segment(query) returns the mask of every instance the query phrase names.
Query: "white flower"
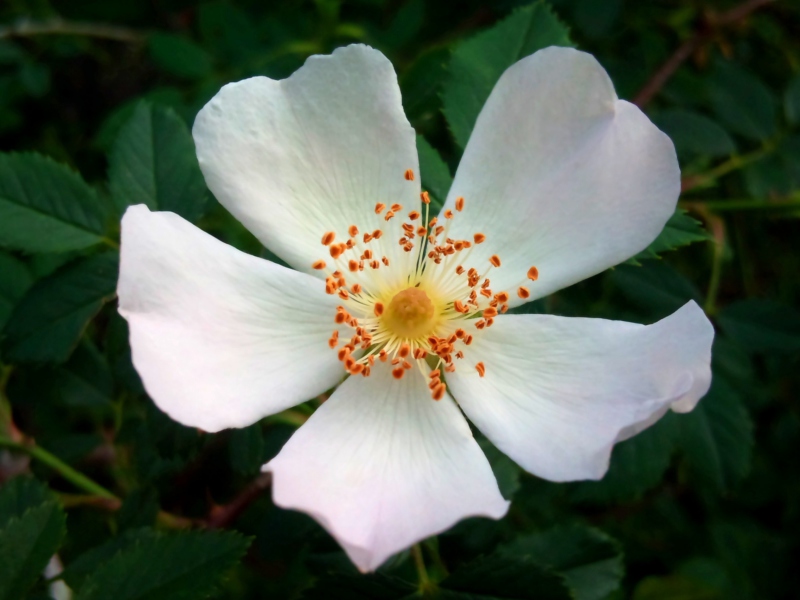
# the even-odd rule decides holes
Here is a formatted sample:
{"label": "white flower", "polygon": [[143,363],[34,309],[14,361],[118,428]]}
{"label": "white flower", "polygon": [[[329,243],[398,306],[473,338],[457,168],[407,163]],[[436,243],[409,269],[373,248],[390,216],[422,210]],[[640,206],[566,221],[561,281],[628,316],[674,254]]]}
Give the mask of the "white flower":
{"label": "white flower", "polygon": [[245,426],[323,393],[348,377],[268,465],[276,504],[310,513],[334,536],[361,570],[374,570],[389,556],[474,514],[500,519],[509,508],[461,411],[499,448],[529,472],[554,481],[598,479],[605,473],[613,444],[652,424],[668,410],[690,411],[709,387],[712,326],[693,302],[653,326],[593,319],[497,314],[603,271],[642,250],[655,238],[673,212],[679,192],[679,171],[672,143],[636,107],[617,98],[607,74],[591,56],[571,49],[548,48],[518,62],[501,77],[478,120],[439,220],[430,231],[417,229],[431,217],[420,190],[414,132],[405,117],[393,67],[381,53],[364,46],[351,46],[311,59],[288,80],[257,77],[225,86],[199,113],[193,129],[201,168],[215,197],[270,249],[297,270],[290,270],[230,248],[173,214],[133,207],[123,216],[120,311],[129,322],[134,363],[154,401],[175,420],[210,431]]}

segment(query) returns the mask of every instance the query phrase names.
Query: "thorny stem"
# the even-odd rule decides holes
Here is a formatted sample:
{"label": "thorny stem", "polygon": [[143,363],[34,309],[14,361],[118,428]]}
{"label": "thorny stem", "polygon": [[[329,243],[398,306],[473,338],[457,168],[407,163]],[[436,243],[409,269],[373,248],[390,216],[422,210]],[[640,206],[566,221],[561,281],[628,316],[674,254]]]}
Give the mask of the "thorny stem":
{"label": "thorny stem", "polygon": [[26,19],[9,26],[0,28],[0,40],[18,37],[30,37],[44,35],[66,35],[92,37],[130,43],[141,43],[146,39],[144,34],[128,28],[105,24],[66,21],[60,18],[55,18],[38,22]]}
{"label": "thorny stem", "polygon": [[23,452],[47,465],[56,471],[65,479],[77,487],[93,495],[109,500],[121,501],[117,496],[73,468],[51,453],[37,445],[18,443],[5,436],[0,436],[0,446]]}
{"label": "thorny stem", "polygon": [[718,14],[709,14],[694,35],[682,43],[652,76],[633,99],[633,103],[642,108],[654,98],[682,64],[687,60],[700,48],[712,40],[719,31],[742,20],[754,11],[774,1],[775,0],[748,0],[725,12]]}
{"label": "thorny stem", "polygon": [[697,175],[688,176],[682,180],[681,191],[686,192],[694,188],[701,187],[713,182],[727,174],[745,167],[748,165],[761,159],[775,150],[777,143],[773,140],[765,143],[762,148],[746,154],[740,155],[735,155],[708,171]]}

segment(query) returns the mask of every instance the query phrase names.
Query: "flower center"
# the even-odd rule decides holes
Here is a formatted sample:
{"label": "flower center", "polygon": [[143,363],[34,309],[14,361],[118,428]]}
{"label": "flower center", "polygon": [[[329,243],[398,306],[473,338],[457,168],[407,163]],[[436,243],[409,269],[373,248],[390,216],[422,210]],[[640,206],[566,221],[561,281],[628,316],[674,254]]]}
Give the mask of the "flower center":
{"label": "flower center", "polygon": [[[401,254],[390,260],[384,253],[388,247],[381,228],[360,233],[356,224],[348,226],[346,241],[337,241],[337,232],[329,231],[322,235],[321,242],[327,249],[333,262],[331,269],[325,259],[314,262],[312,268],[325,272],[325,291],[341,300],[333,319],[337,326],[328,342],[350,375],[369,376],[372,368],[390,368],[394,379],[400,379],[415,366],[430,379],[428,386],[435,401],[445,397],[446,385],[442,378],[456,370],[457,362],[471,363],[468,356],[474,334],[492,326],[495,317],[509,309],[510,293],[492,289],[489,272],[502,266],[500,256],[493,255],[480,265],[469,259],[473,249],[487,240],[483,233],[475,232],[471,240],[449,238],[450,223],[464,208],[464,197],[456,198],[453,210],[443,210],[441,224],[438,217],[429,219],[429,194],[421,192],[424,214],[412,209],[404,222],[401,205],[378,202],[374,211],[391,227],[399,224]],[[537,267],[530,267],[526,276],[521,273],[516,295],[523,300],[531,297],[528,288],[520,284],[538,279]],[[472,363],[477,376],[484,377],[487,368],[483,362]],[[414,171],[406,170],[405,180],[414,181]],[[398,239],[387,228],[388,239]]]}
{"label": "flower center", "polygon": [[417,287],[411,287],[398,293],[393,297],[383,315],[383,320],[386,328],[400,338],[417,338],[431,332],[435,314],[434,306],[425,291]]}

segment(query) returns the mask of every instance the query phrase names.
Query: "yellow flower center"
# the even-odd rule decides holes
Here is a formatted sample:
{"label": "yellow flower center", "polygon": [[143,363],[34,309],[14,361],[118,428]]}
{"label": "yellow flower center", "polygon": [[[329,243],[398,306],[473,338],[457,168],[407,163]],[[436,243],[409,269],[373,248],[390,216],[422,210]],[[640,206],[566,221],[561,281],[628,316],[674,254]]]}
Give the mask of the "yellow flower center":
{"label": "yellow flower center", "polygon": [[[326,273],[325,290],[341,300],[333,319],[337,326],[328,342],[349,374],[368,377],[373,368],[390,368],[394,379],[400,379],[416,365],[430,380],[428,386],[435,401],[445,396],[446,384],[441,378],[456,370],[456,362],[472,363],[467,356],[474,334],[492,326],[495,317],[509,309],[510,293],[492,289],[489,272],[502,266],[499,255],[492,255],[481,265],[467,266],[472,249],[486,241],[486,236],[479,232],[474,233],[471,240],[449,238],[450,223],[464,208],[464,197],[456,198],[454,210],[444,210],[442,224],[437,217],[429,219],[429,197],[427,192],[421,192],[424,214],[415,209],[407,213],[407,222],[401,217],[402,205],[377,202],[374,210],[388,225],[396,217],[391,226],[398,225],[403,253],[396,261],[383,254],[389,242],[380,241],[384,232],[380,229],[363,232],[354,224],[349,226],[344,241],[337,241],[337,231],[328,231],[322,235],[321,242],[327,249],[333,262],[331,270],[325,260],[316,260],[311,267]],[[530,267],[526,277],[521,274],[519,284],[538,279],[537,267]],[[484,377],[487,368],[482,361],[473,364],[477,376]],[[530,297],[528,287],[517,285],[517,296],[524,300]],[[405,173],[405,180],[414,181],[414,172],[409,169]],[[342,328],[350,328],[347,337],[339,335]],[[387,278],[380,275],[387,271],[391,276]],[[386,229],[392,239],[395,234]]]}
{"label": "yellow flower center", "polygon": [[412,287],[397,293],[392,299],[383,315],[383,320],[386,327],[398,337],[414,339],[429,333],[432,329],[435,313],[434,306],[425,291],[416,287]]}

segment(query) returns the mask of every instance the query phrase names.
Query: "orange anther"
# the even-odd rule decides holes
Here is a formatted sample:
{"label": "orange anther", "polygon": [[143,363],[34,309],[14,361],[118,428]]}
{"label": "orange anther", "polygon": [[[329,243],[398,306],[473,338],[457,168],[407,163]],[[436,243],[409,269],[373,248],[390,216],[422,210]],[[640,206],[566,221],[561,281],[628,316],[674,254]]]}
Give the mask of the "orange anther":
{"label": "orange anther", "polygon": [[402,366],[405,370],[410,370],[412,367],[411,363],[410,363],[407,361],[403,361]]}
{"label": "orange anther", "polygon": [[480,319],[475,323],[475,327],[480,330],[481,330],[486,326],[486,322],[484,319]]}
{"label": "orange anther", "polygon": [[359,363],[355,363],[350,369],[350,373],[354,375],[357,375],[361,373],[365,368],[364,364]]}
{"label": "orange anther", "polygon": [[388,266],[389,264],[389,259],[385,256],[383,256],[381,260],[385,266]]}
{"label": "orange anther", "polygon": [[452,219],[454,215],[454,213],[449,209],[448,209],[444,211],[444,215],[446,219]]}
{"label": "orange anther", "polygon": [[444,226],[437,226],[434,231],[434,234],[437,236],[441,234],[444,230]]}
{"label": "orange anther", "polygon": [[378,202],[375,207],[375,212],[376,214],[380,214],[386,207],[387,206],[383,203]]}
{"label": "orange anther", "polygon": [[499,267],[501,266],[501,262],[499,256],[495,255],[492,255],[489,260],[491,264],[495,267]]}
{"label": "orange anther", "polygon": [[363,257],[365,259],[371,259],[373,254],[371,250],[370,249],[366,249],[364,252]]}
{"label": "orange anther", "polygon": [[343,288],[338,291],[338,295],[341,299],[346,300],[349,298],[349,294],[347,290]]}
{"label": "orange anther", "polygon": [[345,249],[343,245],[336,244],[338,245],[331,245],[329,251],[331,256],[334,260],[338,258],[343,253]]}
{"label": "orange anther", "polygon": [[358,271],[358,261],[354,260],[350,260],[348,263],[348,267],[351,272],[355,272]]}
{"label": "orange anther", "polygon": [[535,266],[533,266],[527,271],[527,276],[530,280],[535,281],[537,280],[539,275],[538,270]]}
{"label": "orange anther", "polygon": [[399,380],[402,379],[403,375],[404,375],[405,371],[402,367],[399,367],[392,370],[392,374],[394,378]]}
{"label": "orange anther", "polygon": [[436,216],[429,220],[428,227],[434,227],[438,221],[438,219]]}
{"label": "orange anther", "polygon": [[395,203],[391,205],[390,209],[395,213],[397,213],[402,210],[403,206],[402,205],[398,203]]}
{"label": "orange anther", "polygon": [[335,233],[333,232],[326,232],[322,237],[321,241],[323,245],[328,245],[333,241],[335,237]]}
{"label": "orange anther", "polygon": [[430,372],[429,376],[432,380],[433,379],[439,378],[441,373],[439,369],[436,369]]}
{"label": "orange anther", "polygon": [[386,351],[385,349],[381,349],[379,353],[379,360],[383,362],[385,362],[386,361],[388,356]]}
{"label": "orange anther", "polygon": [[463,274],[465,270],[463,266],[459,265],[456,269],[455,271],[457,275],[459,275]]}
{"label": "orange anther", "polygon": [[360,284],[356,283],[351,286],[351,290],[353,294],[358,294],[362,291],[362,287]]}
{"label": "orange anther", "polygon": [[416,232],[419,237],[424,237],[427,233],[427,229],[423,226],[421,226],[417,228]]}
{"label": "orange anther", "polygon": [[379,317],[383,314],[384,310],[384,305],[380,302],[376,302],[374,306],[374,314]]}
{"label": "orange anther", "polygon": [[345,322],[346,318],[345,314],[340,312],[338,313],[337,313],[335,317],[335,321],[337,324],[341,324]]}
{"label": "orange anther", "polygon": [[376,269],[379,268],[379,262],[376,260],[372,260],[369,264],[369,265],[372,269]]}
{"label": "orange anther", "polygon": [[407,169],[404,174],[405,179],[409,181],[413,181],[414,179],[414,173],[412,169]]}
{"label": "orange anther", "polygon": [[421,191],[420,197],[421,201],[425,204],[430,204],[430,199],[429,194],[427,191],[423,191],[422,193]]}
{"label": "orange anther", "polygon": [[380,239],[380,238],[382,235],[382,231],[378,229],[377,229],[372,233],[372,237],[375,239]]}
{"label": "orange anther", "polygon": [[478,362],[475,366],[476,369],[479,374],[480,377],[484,377],[485,373],[485,367],[483,363],[482,362]]}
{"label": "orange anther", "polygon": [[351,237],[355,237],[358,233],[358,229],[356,225],[352,225],[348,228],[348,232]]}
{"label": "orange anther", "polygon": [[389,210],[384,217],[385,221],[389,222],[388,221],[393,217],[395,213],[391,210]]}
{"label": "orange anther", "polygon": [[464,340],[464,344],[469,346],[472,343],[473,337],[472,335],[467,335]]}
{"label": "orange anther", "polygon": [[463,359],[464,357],[464,355],[462,351],[457,351],[455,355],[457,359]]}
{"label": "orange anther", "polygon": [[455,207],[458,212],[462,211],[464,207],[464,198],[462,197],[457,197],[455,203]]}
{"label": "orange anther", "polygon": [[485,318],[489,319],[495,316],[497,316],[498,312],[496,308],[492,307],[487,307],[489,308],[484,309],[483,313],[482,313]]}
{"label": "orange anther", "polygon": [[318,260],[312,264],[312,268],[316,270],[320,270],[325,269],[326,265],[325,261],[321,260]]}
{"label": "orange anther", "polygon": [[365,233],[363,236],[363,242],[366,243],[370,242],[372,238],[372,235],[369,233]]}
{"label": "orange anther", "polygon": [[527,299],[530,295],[530,294],[529,290],[525,287],[524,286],[520,286],[517,291],[517,295],[521,298],[523,299]]}
{"label": "orange anther", "polygon": [[419,218],[420,218],[420,213],[417,211],[412,211],[408,214],[408,218],[413,221]]}
{"label": "orange anther", "polygon": [[485,234],[479,233],[474,233],[473,237],[475,244],[480,244],[484,242],[486,238]]}
{"label": "orange anther", "polygon": [[398,354],[401,358],[405,358],[409,355],[410,351],[410,347],[408,343],[403,343],[400,347],[398,353]]}
{"label": "orange anther", "polygon": [[509,300],[509,296],[507,292],[501,292],[495,295],[495,299],[500,303],[505,303]]}
{"label": "orange anther", "polygon": [[432,398],[436,401],[440,400],[445,396],[446,387],[444,384],[440,384],[434,388],[432,394]]}

